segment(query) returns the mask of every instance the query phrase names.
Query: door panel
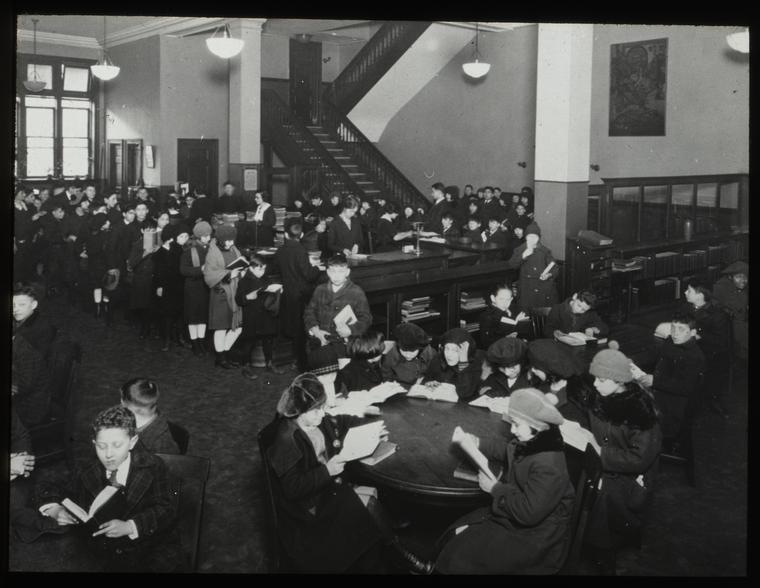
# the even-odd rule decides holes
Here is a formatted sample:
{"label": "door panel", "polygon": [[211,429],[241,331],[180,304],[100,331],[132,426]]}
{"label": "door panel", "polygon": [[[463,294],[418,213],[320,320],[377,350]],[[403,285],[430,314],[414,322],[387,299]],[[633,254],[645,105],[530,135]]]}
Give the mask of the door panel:
{"label": "door panel", "polygon": [[218,185],[218,139],[177,139],[177,181],[181,183],[189,182],[192,190],[197,187],[204,187],[208,196],[212,197],[217,195]]}
{"label": "door panel", "polygon": [[290,103],[293,110],[301,119],[310,124],[316,123],[319,117],[320,107],[322,68],[322,48],[321,43],[313,42],[302,42],[290,39]]}

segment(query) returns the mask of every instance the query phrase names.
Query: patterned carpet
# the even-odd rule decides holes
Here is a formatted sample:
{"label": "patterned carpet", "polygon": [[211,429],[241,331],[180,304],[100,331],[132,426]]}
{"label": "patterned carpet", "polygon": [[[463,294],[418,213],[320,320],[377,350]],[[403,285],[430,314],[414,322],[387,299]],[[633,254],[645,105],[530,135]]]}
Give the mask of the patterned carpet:
{"label": "patterned carpet", "polygon": [[[259,379],[251,383],[236,370],[214,368],[212,355],[197,358],[187,349],[177,348],[161,353],[159,340],[138,341],[136,331],[121,321],[107,330],[101,321],[55,298],[47,303],[54,320],[82,343],[84,356],[80,377],[77,437],[87,439],[87,426],[98,411],[119,401],[118,387],[133,376],[151,377],[159,383],[161,394],[160,407],[166,416],[191,431],[189,454],[209,457],[212,465],[207,487],[198,568],[200,572],[233,573],[266,573],[265,511],[256,434],[272,418],[278,397],[295,373],[268,377],[261,370]],[[663,465],[639,550],[629,549],[618,556],[619,575],[712,576],[739,576],[747,573],[747,374],[738,372],[733,389],[726,399],[729,416],[727,421],[709,412],[697,422],[696,441],[698,488],[689,487],[682,467]],[[413,525],[402,536],[423,555],[430,552],[435,535],[450,522],[438,512],[412,512]],[[25,545],[11,539],[9,562],[11,571],[52,571],[37,560],[40,545]],[[67,475],[61,462],[37,470],[38,479],[55,478]],[[85,442],[80,451],[90,450]]]}

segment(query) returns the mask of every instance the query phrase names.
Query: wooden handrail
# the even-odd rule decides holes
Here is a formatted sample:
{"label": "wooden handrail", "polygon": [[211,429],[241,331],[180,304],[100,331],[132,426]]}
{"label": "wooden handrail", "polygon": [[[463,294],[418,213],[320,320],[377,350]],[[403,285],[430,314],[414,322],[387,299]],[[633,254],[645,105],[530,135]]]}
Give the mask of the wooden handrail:
{"label": "wooden handrail", "polygon": [[414,42],[418,39],[431,23],[415,21],[392,21],[383,24],[376,34],[359,51],[328,88],[325,96],[344,112],[349,112],[369,90],[393,65]]}
{"label": "wooden handrail", "polygon": [[355,159],[363,169],[385,189],[386,197],[397,202],[402,207],[410,205],[415,209],[421,207],[427,210],[430,206],[430,202],[375,146],[330,100],[324,100],[321,116],[322,124],[329,134],[338,140],[338,144]]}

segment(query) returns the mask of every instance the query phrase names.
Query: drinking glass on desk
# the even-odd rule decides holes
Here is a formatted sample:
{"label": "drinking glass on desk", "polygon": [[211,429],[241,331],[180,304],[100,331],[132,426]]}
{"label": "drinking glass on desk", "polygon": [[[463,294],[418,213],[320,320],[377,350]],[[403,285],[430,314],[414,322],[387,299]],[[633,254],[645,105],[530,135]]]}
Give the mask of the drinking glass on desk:
{"label": "drinking glass on desk", "polygon": [[425,223],[418,221],[412,223],[413,230],[416,234],[416,246],[415,255],[419,256],[421,255],[420,244],[420,234]]}

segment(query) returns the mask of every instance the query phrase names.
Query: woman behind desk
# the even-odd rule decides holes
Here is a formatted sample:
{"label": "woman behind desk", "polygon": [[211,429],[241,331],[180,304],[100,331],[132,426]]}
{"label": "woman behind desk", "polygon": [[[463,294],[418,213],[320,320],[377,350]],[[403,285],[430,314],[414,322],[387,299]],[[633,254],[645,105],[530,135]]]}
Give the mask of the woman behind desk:
{"label": "woman behind desk", "polygon": [[348,196],[341,202],[340,212],[329,225],[327,242],[329,250],[333,253],[343,253],[348,256],[359,252],[363,242],[363,234],[360,221],[355,217],[358,210],[359,204],[358,200],[352,196]]}
{"label": "woman behind desk", "polygon": [[253,216],[254,228],[254,248],[261,247],[272,247],[274,244],[274,239],[276,220],[274,210],[268,201],[268,197],[265,192],[256,192],[254,197],[257,208]]}
{"label": "woman behind desk", "polygon": [[512,438],[506,445],[502,439],[481,439],[469,434],[470,440],[488,457],[504,463],[503,473],[497,481],[479,473],[479,487],[493,497],[491,505],[477,510],[456,521],[443,536],[446,541],[437,558],[436,571],[446,574],[553,574],[560,568],[565,542],[569,540],[568,527],[570,523],[574,493],[567,470],[563,448],[564,444],[558,426],[564,419],[539,390],[524,388],[513,392],[504,420],[511,423]]}

